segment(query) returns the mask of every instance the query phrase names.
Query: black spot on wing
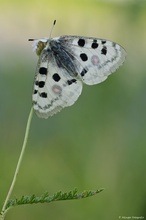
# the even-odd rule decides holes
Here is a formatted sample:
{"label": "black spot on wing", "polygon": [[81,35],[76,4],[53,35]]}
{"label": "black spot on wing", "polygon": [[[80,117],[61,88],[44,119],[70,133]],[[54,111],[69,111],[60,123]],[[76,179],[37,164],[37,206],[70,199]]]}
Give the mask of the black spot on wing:
{"label": "black spot on wing", "polygon": [[82,60],[83,62],[84,60],[84,62],[88,60],[88,56],[84,53],[82,53],[81,52],[80,57]]}
{"label": "black spot on wing", "polygon": [[67,83],[68,85],[72,85],[71,84],[76,82],[78,80],[74,79],[70,79],[72,80],[68,80]]}
{"label": "black spot on wing", "polygon": [[38,90],[34,90],[34,94],[37,94]]}
{"label": "black spot on wing", "polygon": [[101,43],[104,44],[106,43],[106,40],[102,40]]}
{"label": "black spot on wing", "polygon": [[81,47],[84,47],[85,43],[85,40],[80,38],[78,41],[78,45]]}
{"label": "black spot on wing", "polygon": [[107,47],[105,45],[101,50],[101,54],[106,55],[107,53]]}
{"label": "black spot on wing", "polygon": [[35,81],[35,85],[38,86],[39,85],[39,81]]}
{"label": "black spot on wing", "polygon": [[45,86],[45,82],[43,81],[39,81],[38,85],[41,89],[42,88]]}
{"label": "black spot on wing", "polygon": [[40,97],[45,98],[47,98],[47,93],[43,92],[41,94],[40,92]]}
{"label": "black spot on wing", "polygon": [[47,68],[43,67],[40,67],[39,72],[41,75],[47,75]]}
{"label": "black spot on wing", "polygon": [[92,44],[91,47],[91,48],[95,49],[98,48],[98,44],[96,39],[94,39]]}
{"label": "black spot on wing", "polygon": [[61,78],[58,73],[54,73],[52,77],[54,81],[58,82]]}
{"label": "black spot on wing", "polygon": [[82,75],[80,76],[84,76],[87,72],[88,71],[84,68],[80,74]]}

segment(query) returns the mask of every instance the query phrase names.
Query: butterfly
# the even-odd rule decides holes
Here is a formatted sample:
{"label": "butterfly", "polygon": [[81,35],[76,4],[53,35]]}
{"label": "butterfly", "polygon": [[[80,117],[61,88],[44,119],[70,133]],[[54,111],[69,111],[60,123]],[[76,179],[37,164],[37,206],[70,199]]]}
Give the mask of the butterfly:
{"label": "butterfly", "polygon": [[61,37],[49,38],[43,38],[35,40],[33,39],[28,39],[33,41],[33,47],[39,58],[36,70],[33,93],[32,98],[33,103],[33,107],[37,115],[42,118],[47,118],[55,114],[61,110],[65,107],[73,105],[80,95],[82,91],[83,83],[88,85],[92,85],[100,83],[107,79],[108,75],[115,71],[119,66],[123,64],[126,56],[126,52],[123,47],[118,44],[108,40],[95,38],[91,37],[75,36],[59,36]]}

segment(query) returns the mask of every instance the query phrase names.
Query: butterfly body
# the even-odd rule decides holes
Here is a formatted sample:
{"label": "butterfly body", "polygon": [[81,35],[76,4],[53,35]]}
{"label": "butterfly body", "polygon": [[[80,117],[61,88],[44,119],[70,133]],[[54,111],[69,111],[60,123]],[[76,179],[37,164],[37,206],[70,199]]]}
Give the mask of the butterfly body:
{"label": "butterfly body", "polygon": [[36,40],[34,42],[34,49],[39,56],[39,59],[36,71],[34,86],[33,97],[33,106],[36,113],[39,117],[46,118],[55,114],[65,107],[73,105],[80,95],[82,91],[82,87],[83,83],[90,85],[98,84],[103,81],[123,63],[125,59],[126,53],[124,49],[119,45],[113,42],[107,40],[75,36],[63,36],[54,38],[47,39],[47,38]]}

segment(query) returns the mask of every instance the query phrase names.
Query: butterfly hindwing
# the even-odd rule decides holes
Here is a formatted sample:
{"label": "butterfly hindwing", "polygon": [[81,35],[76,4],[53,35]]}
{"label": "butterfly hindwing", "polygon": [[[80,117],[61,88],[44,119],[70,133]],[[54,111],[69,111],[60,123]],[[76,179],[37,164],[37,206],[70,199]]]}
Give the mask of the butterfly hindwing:
{"label": "butterfly hindwing", "polygon": [[79,74],[84,83],[90,85],[96,84],[101,82],[105,80],[109,74],[110,75],[113,72],[124,62],[126,54],[125,50],[119,45],[113,42],[107,40],[101,39],[83,37],[73,36],[63,36],[59,38],[57,38],[62,45],[70,50],[75,60],[76,66],[78,66],[79,72]]}
{"label": "butterfly hindwing", "polygon": [[59,68],[53,56],[51,50],[49,53],[47,50],[43,50],[40,56],[37,69],[36,72],[36,76],[34,86],[33,101],[34,109],[39,117],[47,118],[60,111],[62,108],[73,105],[81,93],[82,89],[82,83],[74,77],[69,75],[67,71],[63,68]]}

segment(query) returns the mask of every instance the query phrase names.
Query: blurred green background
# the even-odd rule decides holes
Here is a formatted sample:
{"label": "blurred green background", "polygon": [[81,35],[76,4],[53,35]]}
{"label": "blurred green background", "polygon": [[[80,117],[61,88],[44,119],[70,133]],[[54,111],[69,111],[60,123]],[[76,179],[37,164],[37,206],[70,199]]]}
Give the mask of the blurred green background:
{"label": "blurred green background", "polygon": [[27,42],[29,38],[35,38],[48,37],[53,20],[57,19],[57,23],[51,36],[70,35],[82,35],[108,39],[119,43],[126,49],[128,56],[123,66],[113,74],[103,83],[93,86],[85,86],[79,99],[72,107],[66,108],[56,115],[46,120],[37,118],[34,114],[31,126],[28,144],[17,181],[13,192],[12,197],[20,197],[25,194],[29,195],[34,194],[41,195],[45,190],[52,194],[58,190],[68,191],[77,187],[80,191],[105,187],[104,191],[96,196],[84,200],[59,202],[49,204],[17,207],[11,210],[5,218],[10,220],[19,219],[28,219],[83,220],[115,220],[122,216],[142,216],[146,218],[146,1],[138,0],[133,1],[127,0],[108,1],[88,0],[31,0],[27,1],[15,0],[0,0],[0,206],[1,208],[12,179],[22,144],[27,120],[31,105],[31,99],[33,80],[38,58],[32,51],[31,42]]}

